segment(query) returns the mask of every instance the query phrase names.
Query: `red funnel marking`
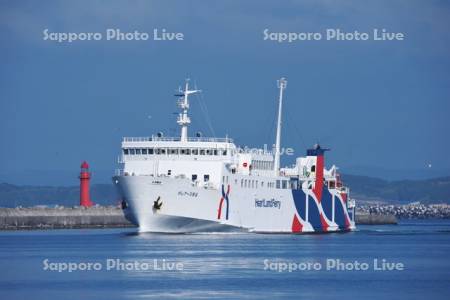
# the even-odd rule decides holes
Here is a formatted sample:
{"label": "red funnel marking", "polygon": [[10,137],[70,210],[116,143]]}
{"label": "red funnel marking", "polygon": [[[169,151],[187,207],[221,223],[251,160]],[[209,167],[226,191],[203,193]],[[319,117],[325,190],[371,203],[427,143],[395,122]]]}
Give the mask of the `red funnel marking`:
{"label": "red funnel marking", "polygon": [[316,176],[315,185],[313,191],[320,204],[322,197],[323,186],[324,172],[324,158],[323,154],[319,154],[318,156],[317,154],[316,171]]}

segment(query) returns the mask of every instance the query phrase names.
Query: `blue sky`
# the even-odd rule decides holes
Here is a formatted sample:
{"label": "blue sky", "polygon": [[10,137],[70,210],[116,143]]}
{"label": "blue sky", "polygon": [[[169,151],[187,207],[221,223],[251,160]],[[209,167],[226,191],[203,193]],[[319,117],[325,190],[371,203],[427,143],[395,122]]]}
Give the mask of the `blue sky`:
{"label": "blue sky", "polygon": [[[190,1],[10,1],[0,0],[0,138],[2,142],[0,181],[28,184],[71,184],[82,160],[87,159],[97,174],[97,182],[107,182],[114,169],[122,136],[145,136],[162,130],[167,135],[179,134],[173,113],[177,111],[173,93],[188,76],[203,90],[203,96],[217,136],[233,136],[238,144],[253,146],[273,143],[277,92],[275,80],[284,75],[288,80],[285,103],[285,115],[282,141],[285,147],[293,147],[298,155],[304,155],[305,148],[318,141],[331,149],[327,159],[341,167],[341,171],[381,176],[384,172],[406,178],[413,174],[443,175],[450,170],[449,140],[450,120],[450,5],[443,1],[297,1]],[[282,44],[263,40],[263,32],[266,28],[274,32],[322,32],[328,28],[339,28],[345,31],[371,32],[375,27],[405,33],[405,41],[307,41]],[[184,33],[184,41],[172,42],[140,41],[91,41],[68,43],[44,42],[42,31],[47,28],[52,32],[104,32],[108,28],[118,28],[123,31],[152,32],[154,28]],[[193,98],[191,133],[198,130],[210,135],[204,116]],[[284,157],[284,163],[292,163],[294,158]],[[44,174],[39,180],[35,174]]]}

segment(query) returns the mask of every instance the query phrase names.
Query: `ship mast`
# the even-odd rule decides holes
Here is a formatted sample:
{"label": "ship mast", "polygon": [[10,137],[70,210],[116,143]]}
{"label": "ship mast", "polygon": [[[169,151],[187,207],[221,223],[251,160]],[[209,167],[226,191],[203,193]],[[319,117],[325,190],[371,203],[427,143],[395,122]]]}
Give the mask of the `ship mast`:
{"label": "ship mast", "polygon": [[287,81],[284,77],[277,81],[278,88],[280,89],[279,96],[278,116],[277,125],[276,140],[275,147],[274,168],[275,177],[279,175],[280,163],[280,151],[281,135],[282,113],[283,90],[287,88]]}
{"label": "ship mast", "polygon": [[188,131],[187,133],[188,125],[191,123],[188,113],[189,106],[188,95],[200,92],[200,90],[189,90],[189,79],[186,79],[185,88],[184,92],[180,87],[180,92],[177,94],[174,95],[180,97],[180,98],[177,103],[181,110],[177,119],[177,123],[181,126],[181,131],[180,140],[183,141],[187,141],[188,139]]}

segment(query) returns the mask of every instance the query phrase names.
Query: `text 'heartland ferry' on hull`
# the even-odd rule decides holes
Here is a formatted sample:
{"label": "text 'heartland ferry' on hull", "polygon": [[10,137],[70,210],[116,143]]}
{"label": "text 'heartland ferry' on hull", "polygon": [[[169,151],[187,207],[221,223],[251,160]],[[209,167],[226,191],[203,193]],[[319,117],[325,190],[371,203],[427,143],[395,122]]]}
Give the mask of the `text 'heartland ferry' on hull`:
{"label": "text 'heartland ferry' on hull", "polygon": [[116,176],[112,178],[122,198],[122,204],[126,217],[144,232],[161,232],[182,233],[193,232],[242,231],[269,233],[302,233],[348,231],[355,228],[355,201],[349,197],[349,189],[343,186],[334,164],[328,171],[324,165],[324,155],[326,150],[317,145],[307,151],[305,157],[297,157],[295,166],[280,168],[280,144],[283,92],[286,88],[288,82],[283,78],[278,81],[279,92],[278,115],[275,149],[272,153],[264,149],[245,151],[239,148],[228,138],[188,137],[189,115],[189,95],[200,92],[199,90],[189,90],[188,80],[184,90],[180,90],[178,104],[181,109],[177,121],[181,128],[181,137],[164,137],[160,134],[149,137],[125,137],[122,142],[122,151]]}

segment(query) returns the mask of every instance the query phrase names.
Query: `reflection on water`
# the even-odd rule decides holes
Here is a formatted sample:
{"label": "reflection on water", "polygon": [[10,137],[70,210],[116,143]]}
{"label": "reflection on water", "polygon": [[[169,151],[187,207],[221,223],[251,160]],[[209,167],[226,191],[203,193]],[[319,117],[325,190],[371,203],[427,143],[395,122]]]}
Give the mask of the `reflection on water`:
{"label": "reflection on water", "polygon": [[[29,298],[49,299],[86,298],[114,299],[133,298],[210,298],[219,299],[242,298],[310,298],[331,299],[347,297],[421,299],[425,297],[447,299],[450,294],[450,259],[450,221],[421,221],[385,226],[359,226],[358,231],[344,234],[310,235],[278,235],[238,233],[198,234],[165,234],[137,233],[132,229],[72,230],[0,232],[0,261],[2,272],[0,276],[0,299]],[[405,266],[405,271],[360,271],[314,270],[283,272],[265,270],[265,262],[302,264],[307,262],[324,264],[329,259],[338,259],[344,262],[366,262],[371,264],[374,259],[385,259],[389,262],[402,262]],[[54,263],[76,263],[101,262],[103,269],[96,271],[59,272],[42,270],[45,258]],[[144,270],[106,270],[107,259],[152,266]],[[176,270],[161,269],[175,263],[182,263],[182,269]]]}

